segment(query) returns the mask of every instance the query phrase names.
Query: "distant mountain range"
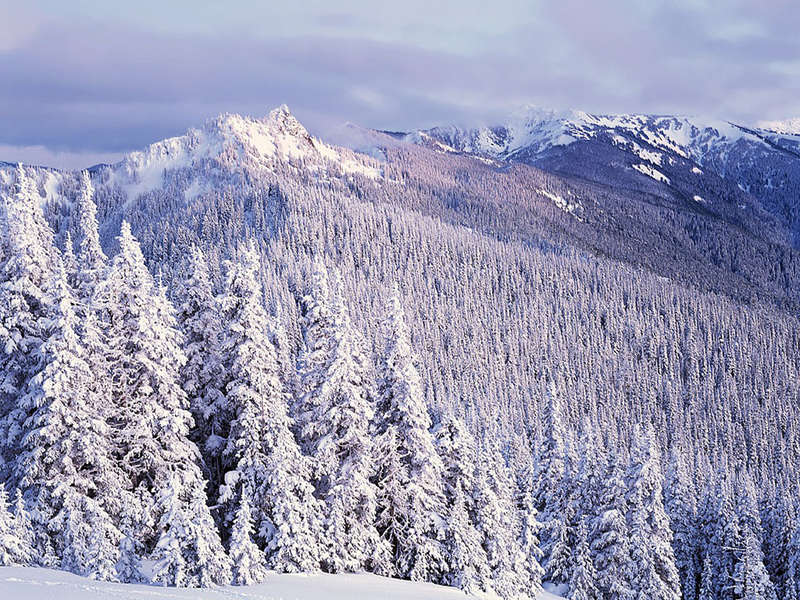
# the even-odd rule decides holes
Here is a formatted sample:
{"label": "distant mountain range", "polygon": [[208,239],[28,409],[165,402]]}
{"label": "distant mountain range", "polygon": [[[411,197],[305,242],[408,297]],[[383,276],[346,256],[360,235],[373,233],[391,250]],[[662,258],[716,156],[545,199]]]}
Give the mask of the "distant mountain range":
{"label": "distant mountain range", "polygon": [[[373,202],[402,202],[423,185],[428,189],[414,209],[498,237],[550,243],[617,259],[677,280],[742,299],[762,298],[794,306],[798,301],[800,222],[800,140],[792,122],[767,124],[755,129],[723,121],[667,116],[625,115],[602,116],[576,111],[557,112],[532,107],[519,112],[498,126],[469,128],[450,126],[407,132],[385,132],[349,125],[331,137],[338,145],[312,137],[285,105],[258,119],[225,113],[184,135],[157,142],[115,164],[91,167],[109,244],[122,218],[146,220],[151,209],[164,217],[228,186],[254,191],[257,182],[290,176],[291,184],[312,189],[334,185]],[[40,190],[47,202],[60,207],[50,211],[58,227],[68,227],[69,201],[76,178],[73,173],[39,167]],[[0,168],[0,188],[13,180],[10,165]],[[170,199],[153,208],[159,196]]]}
{"label": "distant mountain range", "polygon": [[[552,111],[532,107],[520,111],[498,126],[467,128],[448,126],[410,132],[403,138],[444,151],[462,152],[495,159],[532,165],[552,172],[577,176],[592,181],[622,186],[650,187],[647,177],[662,185],[664,193],[672,193],[705,205],[719,201],[737,201],[747,205],[747,200],[733,200],[736,187],[756,199],[761,207],[777,218],[790,232],[793,245],[800,243],[800,212],[798,206],[800,195],[800,119],[778,122],[763,122],[756,128],[719,120],[685,117],[645,115],[594,115],[578,111]],[[719,182],[707,182],[708,175],[725,181],[724,199],[705,192],[708,186],[719,187]]]}

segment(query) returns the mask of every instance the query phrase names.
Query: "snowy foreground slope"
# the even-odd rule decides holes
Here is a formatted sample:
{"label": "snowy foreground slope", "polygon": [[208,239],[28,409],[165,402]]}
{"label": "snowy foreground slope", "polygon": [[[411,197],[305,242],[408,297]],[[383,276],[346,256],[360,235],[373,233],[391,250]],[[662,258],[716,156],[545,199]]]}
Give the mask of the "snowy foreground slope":
{"label": "snowy foreground slope", "polygon": [[[473,598],[454,588],[385,578],[369,574],[337,575],[320,574],[304,575],[272,574],[264,584],[240,587],[222,587],[211,589],[183,589],[94,581],[67,572],[38,568],[16,567],[1,567],[0,572],[0,598],[7,600],[109,600],[113,599],[136,600],[223,600],[236,599],[259,600],[374,600],[461,600]],[[558,600],[559,597],[543,591],[537,600]]]}

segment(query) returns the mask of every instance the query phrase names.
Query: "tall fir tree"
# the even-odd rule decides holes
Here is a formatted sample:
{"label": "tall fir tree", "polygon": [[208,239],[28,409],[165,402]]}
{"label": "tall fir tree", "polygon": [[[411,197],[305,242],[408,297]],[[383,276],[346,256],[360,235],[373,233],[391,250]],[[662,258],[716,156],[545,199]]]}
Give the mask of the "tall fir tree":
{"label": "tall fir tree", "polygon": [[593,526],[591,548],[597,573],[597,585],[603,596],[609,600],[633,600],[632,563],[630,541],[630,532],[626,518],[628,509],[625,497],[626,489],[618,456],[615,452],[608,461],[604,487],[600,497],[599,511]]}
{"label": "tall fir tree", "polygon": [[4,197],[1,264],[0,269],[0,477],[8,478],[13,470],[18,446],[28,414],[19,402],[19,398],[24,394],[27,383],[39,367],[39,347],[45,338],[51,299],[48,288],[59,256],[54,244],[52,231],[45,221],[41,207],[41,198],[34,182],[23,166],[17,166],[13,195]]}
{"label": "tall fir tree", "polygon": [[256,528],[256,538],[266,553],[268,568],[284,572],[305,572],[319,569],[323,557],[321,551],[321,510],[313,491],[308,460],[301,452],[292,432],[293,423],[288,413],[288,399],[281,385],[274,348],[267,337],[267,317],[258,280],[259,259],[256,249],[252,246],[246,249],[238,263],[229,265],[225,292],[221,302],[225,327],[221,335],[221,353],[226,358],[225,369],[227,376],[225,392],[231,419],[223,452],[224,484],[220,489],[220,500],[224,505],[226,523],[233,522],[241,508],[237,507],[236,486],[244,486],[253,496],[248,499]]}
{"label": "tall fir tree", "polygon": [[651,428],[637,425],[634,432],[633,447],[627,477],[628,524],[630,528],[633,565],[632,584],[638,598],[648,598],[652,600],[681,600],[679,577],[672,548],[672,534],[669,519],[663,507],[662,480],[659,455]]}
{"label": "tall fir tree", "polygon": [[[158,581],[180,585],[194,585],[201,581],[227,582],[226,557],[206,501],[205,484],[199,464],[199,450],[188,438],[192,420],[186,395],[180,385],[180,370],[185,362],[173,309],[160,286],[156,286],[145,264],[140,248],[127,223],[123,222],[118,240],[120,249],[111,264],[106,278],[97,285],[94,298],[100,324],[106,332],[108,362],[116,383],[111,397],[113,412],[110,416],[116,442],[115,455],[126,481],[127,494],[138,496],[137,503],[145,502],[153,507],[153,511],[137,511],[136,515],[119,514],[119,518],[137,518],[136,536],[142,543],[145,552],[155,552],[158,561],[166,566],[157,572]],[[176,547],[183,562],[190,561],[184,569],[177,568]],[[130,510],[136,503],[129,497],[123,500],[123,509]],[[192,527],[185,526],[188,515],[192,515]]]}
{"label": "tall fir tree", "polygon": [[481,534],[476,527],[477,509],[474,492],[476,485],[475,467],[477,454],[473,437],[459,419],[448,414],[434,429],[436,447],[444,467],[444,485],[449,514],[445,546],[445,554],[448,567],[442,580],[445,584],[460,588],[469,593],[490,590],[492,586],[492,575]]}
{"label": "tall fir tree", "polygon": [[587,535],[586,519],[582,519],[579,524],[577,535],[577,545],[574,552],[572,570],[570,576],[568,599],[573,600],[601,600],[602,596],[596,585],[597,575],[591,558]]}
{"label": "tall fir tree", "polygon": [[378,521],[379,530],[392,549],[397,573],[400,577],[418,581],[439,581],[447,568],[442,545],[446,532],[444,517],[446,513],[443,480],[443,465],[435,449],[431,432],[431,420],[423,398],[421,381],[414,360],[410,337],[396,289],[388,300],[383,327],[385,345],[379,368],[377,418],[381,453],[378,457],[378,503],[381,509]]}
{"label": "tall fir tree", "polygon": [[673,539],[672,543],[676,566],[680,575],[683,600],[695,600],[698,591],[700,570],[699,559],[699,535],[696,522],[696,507],[685,461],[681,447],[675,441],[670,451],[664,491],[664,504],[669,517],[673,532]]}
{"label": "tall fir tree", "polygon": [[[108,513],[98,502],[104,500],[110,505],[120,486],[113,463],[108,428],[99,411],[102,399],[93,394],[91,383],[93,374],[85,358],[85,351],[76,333],[77,321],[74,309],[75,300],[67,282],[66,272],[61,266],[51,286],[52,296],[47,339],[39,349],[41,368],[28,383],[27,392],[21,399],[22,409],[31,416],[25,421],[14,472],[16,484],[27,497],[43,535],[49,535],[66,568],[80,574],[101,578],[114,578],[113,573],[105,568],[105,563],[115,564],[118,534]],[[91,563],[84,550],[91,527],[106,532],[112,543],[97,547]],[[106,556],[98,554],[107,550],[112,553]],[[91,526],[88,522],[90,516],[94,521]]]}
{"label": "tall fir tree", "polygon": [[26,551],[24,541],[18,534],[14,517],[9,507],[8,495],[4,484],[0,483],[0,566],[27,565],[31,557]]}
{"label": "tall fir tree", "polygon": [[[343,299],[341,278],[336,273],[336,287],[330,299],[324,267],[317,261],[314,271],[311,293],[306,298],[306,325],[304,334],[306,350],[301,358],[302,371],[301,388],[305,391],[300,401],[300,434],[304,447],[313,460],[317,493],[325,505],[325,539],[329,547],[325,563],[327,570],[334,572],[371,569],[373,564],[383,564],[388,550],[386,542],[381,539],[375,526],[376,504],[376,488],[373,482],[374,458],[370,427],[374,411],[374,391],[373,370],[366,356],[363,339],[353,326]],[[323,314],[331,314],[327,327],[319,326]]]}
{"label": "tall fir tree", "polygon": [[222,457],[226,416],[225,397],[220,388],[224,380],[225,372],[220,351],[220,336],[222,320],[219,304],[214,295],[206,259],[202,251],[195,245],[189,255],[186,276],[179,284],[176,294],[178,301],[176,318],[184,340],[183,349],[187,360],[181,370],[181,384],[187,395],[194,422],[192,437],[201,450],[210,476],[212,489],[217,489],[221,483]]}

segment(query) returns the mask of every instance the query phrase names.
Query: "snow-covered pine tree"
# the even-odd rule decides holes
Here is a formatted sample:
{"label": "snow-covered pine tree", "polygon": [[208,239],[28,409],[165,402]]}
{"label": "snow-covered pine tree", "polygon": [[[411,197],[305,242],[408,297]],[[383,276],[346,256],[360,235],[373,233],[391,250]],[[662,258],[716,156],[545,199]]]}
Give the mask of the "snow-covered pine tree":
{"label": "snow-covered pine tree", "polygon": [[25,393],[25,386],[39,366],[38,348],[44,338],[48,315],[50,298],[48,290],[58,253],[53,244],[53,235],[42,214],[41,199],[35,185],[23,166],[19,165],[16,170],[15,193],[4,199],[2,242],[3,250],[0,256],[0,357],[0,477],[11,478],[24,423],[29,415],[17,400]]}
{"label": "snow-covered pine tree", "polygon": [[717,597],[714,591],[714,580],[715,580],[712,563],[710,557],[706,555],[703,562],[703,568],[700,579],[700,586],[697,598],[700,600],[716,600]]}
{"label": "snow-covered pine tree", "polygon": [[[142,567],[140,543],[135,538],[134,523],[143,521],[143,519],[131,516],[137,511],[133,508],[127,508],[122,510],[123,518],[119,528],[120,532],[119,553],[119,559],[115,567],[116,572],[120,581],[130,583],[137,583],[141,582],[145,579],[142,571]],[[125,498],[131,499],[130,495]]]}
{"label": "snow-covered pine tree", "polygon": [[62,254],[62,263],[67,276],[67,281],[72,289],[76,289],[78,284],[78,274],[79,268],[77,259],[74,251],[74,247],[71,232],[67,231],[64,242],[64,250]]}
{"label": "snow-covered pine tree", "polygon": [[445,543],[445,554],[448,567],[442,582],[469,592],[491,590],[492,576],[482,538],[475,525],[477,514],[474,492],[475,488],[475,466],[477,457],[474,439],[458,418],[448,414],[434,429],[436,447],[444,467],[444,483],[447,505],[450,509],[447,521],[447,531]]}
{"label": "snow-covered pine tree", "polygon": [[672,534],[669,519],[663,507],[662,484],[659,456],[651,428],[637,425],[634,431],[633,445],[627,479],[628,524],[631,532],[631,546],[633,562],[632,585],[638,598],[648,598],[652,600],[680,600],[680,582],[672,548]]}
{"label": "snow-covered pine tree", "polygon": [[742,546],[739,550],[738,560],[734,570],[731,586],[734,596],[738,600],[777,600],[773,586],[763,562],[763,553],[756,536],[747,526],[743,532]]}
{"label": "snow-covered pine tree", "polygon": [[[197,585],[210,581],[223,583],[228,581],[227,560],[206,502],[205,485],[199,465],[199,452],[188,436],[192,421],[186,396],[179,383],[179,373],[185,361],[172,307],[161,288],[156,286],[145,265],[141,250],[127,223],[123,222],[118,240],[120,250],[111,263],[107,276],[95,289],[94,301],[100,323],[106,332],[108,361],[117,381],[112,393],[113,411],[111,418],[116,443],[115,454],[126,480],[126,489],[140,497],[134,502],[129,498],[122,500],[122,508],[130,510],[138,502],[152,503],[154,511],[146,513],[146,521],[133,525],[146,553],[153,549],[164,567],[156,573],[160,581],[175,584]],[[177,569],[176,543],[186,567]],[[120,514],[119,518],[139,518],[141,510],[135,515]],[[191,518],[192,528],[184,525]]]}
{"label": "snow-covered pine tree", "polygon": [[[385,559],[378,555],[388,553],[387,544],[381,539],[375,526],[376,502],[376,487],[371,479],[375,468],[370,426],[374,412],[374,390],[373,371],[364,350],[363,339],[353,326],[343,299],[341,277],[336,273],[336,287],[327,310],[327,278],[320,263],[316,261],[311,292],[306,298],[306,328],[304,334],[306,350],[301,357],[303,395],[299,402],[301,419],[300,435],[304,448],[314,462],[317,494],[325,504],[325,540],[329,547],[325,568],[331,572],[369,570],[374,562],[383,563]],[[322,318],[329,311],[331,317],[325,328]]]}
{"label": "snow-covered pine tree", "polygon": [[604,597],[596,586],[597,577],[591,557],[587,536],[587,526],[585,518],[579,522],[577,534],[577,545],[573,554],[573,564],[570,576],[568,599],[573,600],[599,600]]}
{"label": "snow-covered pine tree", "polygon": [[30,559],[30,555],[25,552],[24,541],[19,537],[15,524],[14,516],[9,509],[8,495],[4,484],[0,483],[0,566],[22,565],[26,565]]}
{"label": "snow-covered pine tree", "polygon": [[239,498],[236,514],[231,529],[229,544],[229,554],[232,564],[232,585],[249,585],[262,582],[267,577],[266,560],[264,554],[253,541],[254,525],[249,500],[252,495],[250,491],[240,487]]}
{"label": "snow-covered pine tree", "polygon": [[737,562],[737,550],[740,546],[742,541],[742,533],[735,507],[733,492],[729,483],[723,475],[717,475],[717,484],[710,488],[712,496],[709,504],[714,512],[713,519],[708,519],[708,529],[706,553],[710,556],[713,567],[713,587],[715,596],[720,600],[734,600],[732,581]]}
{"label": "snow-covered pine tree", "polygon": [[570,552],[569,529],[569,502],[571,482],[567,474],[565,437],[561,396],[555,382],[551,381],[545,399],[542,417],[542,439],[536,453],[536,467],[534,473],[534,496],[542,525],[541,542],[546,580],[556,585],[566,584],[569,580],[569,556]]}
{"label": "snow-covered pine tree", "polygon": [[446,513],[443,480],[443,465],[435,449],[430,429],[431,421],[422,393],[421,381],[415,365],[410,337],[396,289],[388,301],[383,324],[385,344],[379,368],[377,420],[380,437],[378,462],[379,510],[378,528],[384,539],[389,543],[395,558],[396,572],[401,577],[419,581],[439,581],[447,568],[442,547],[445,531],[444,517]]}
{"label": "snow-covered pine tree", "polygon": [[206,496],[203,488],[194,482],[195,473],[190,473],[188,482],[179,481],[183,473],[174,473],[169,479],[168,485],[162,487],[156,506],[160,516],[159,529],[161,533],[153,554],[154,564],[152,582],[181,587],[206,587],[216,584],[230,583],[231,578],[231,565],[228,557],[221,549],[221,543],[206,503]]}
{"label": "snow-covered pine tree", "polygon": [[590,547],[597,573],[597,587],[607,600],[631,600],[633,596],[631,574],[632,564],[630,544],[630,531],[626,521],[627,505],[625,498],[626,490],[623,478],[623,471],[619,463],[618,455],[614,453],[609,457],[604,485],[600,497],[600,501],[591,536],[592,540]]}
{"label": "snow-covered pine tree", "polygon": [[[79,574],[100,578],[111,576],[104,567],[104,561],[114,564],[118,535],[107,512],[97,504],[96,498],[110,498],[119,493],[119,482],[115,475],[107,425],[98,413],[99,399],[92,394],[92,373],[85,359],[85,351],[76,333],[77,320],[74,310],[75,300],[69,287],[63,267],[59,267],[54,281],[50,287],[52,291],[47,338],[39,350],[41,368],[28,382],[26,393],[20,400],[21,407],[30,417],[25,421],[14,472],[14,481],[28,499],[40,530],[40,541],[49,533],[58,556],[62,557],[63,567]],[[108,533],[112,541],[110,556],[94,556],[91,565],[85,551],[90,525],[85,521],[91,514],[94,527]],[[107,548],[104,544],[96,549],[100,553]],[[37,551],[44,554],[45,548],[39,547]]]}
{"label": "snow-covered pine tree", "polygon": [[542,579],[544,575],[544,570],[541,566],[540,562],[542,555],[539,539],[539,534],[541,530],[541,525],[537,518],[537,513],[529,486],[525,486],[519,493],[518,508],[521,517],[520,550],[519,560],[515,569],[520,575],[523,589],[530,597],[536,597],[542,588]]}
{"label": "snow-covered pine tree", "polygon": [[82,171],[81,176],[81,187],[76,201],[77,217],[78,247],[78,295],[81,302],[88,304],[94,293],[94,289],[103,276],[107,262],[107,258],[100,244],[96,204],[94,200],[94,190],[88,171]]}
{"label": "snow-covered pine tree", "polygon": [[225,523],[233,523],[238,510],[235,489],[241,485],[253,495],[249,500],[256,529],[256,538],[266,553],[268,567],[283,572],[306,572],[320,569],[321,523],[320,505],[313,495],[308,459],[302,454],[292,432],[293,423],[288,414],[288,400],[280,382],[274,348],[267,338],[267,317],[257,279],[260,258],[252,245],[245,250],[239,262],[228,266],[225,292],[221,302],[225,327],[221,334],[221,350],[228,379],[224,390],[232,418],[223,454],[224,484],[220,489],[220,500],[225,506]]}
{"label": "snow-covered pine tree", "polygon": [[226,429],[228,417],[225,407],[225,397],[220,387],[224,382],[225,374],[219,347],[222,323],[219,305],[214,295],[207,263],[203,252],[195,245],[189,255],[186,276],[179,284],[176,294],[178,301],[176,318],[184,340],[183,350],[186,356],[186,362],[181,371],[181,384],[187,394],[194,421],[192,437],[201,450],[210,476],[211,489],[217,489],[221,482],[221,455],[224,444],[223,434]]}
{"label": "snow-covered pine tree", "polygon": [[683,600],[695,600],[698,588],[700,571],[698,546],[699,538],[696,522],[696,506],[682,449],[675,441],[670,450],[664,493],[664,502],[673,532],[672,545],[681,582],[682,596]]}
{"label": "snow-covered pine tree", "polygon": [[476,516],[475,521],[491,572],[492,586],[502,597],[511,598],[522,592],[523,582],[522,574],[515,571],[519,553],[519,528],[518,515],[513,500],[513,491],[504,458],[494,442],[487,439],[482,445],[478,458],[478,471],[475,481],[474,491]]}
{"label": "snow-covered pine tree", "polygon": [[16,536],[21,542],[20,564],[34,564],[38,562],[37,557],[34,556],[33,543],[34,538],[30,516],[25,505],[25,502],[21,491],[18,488],[15,493],[13,508],[14,529]]}

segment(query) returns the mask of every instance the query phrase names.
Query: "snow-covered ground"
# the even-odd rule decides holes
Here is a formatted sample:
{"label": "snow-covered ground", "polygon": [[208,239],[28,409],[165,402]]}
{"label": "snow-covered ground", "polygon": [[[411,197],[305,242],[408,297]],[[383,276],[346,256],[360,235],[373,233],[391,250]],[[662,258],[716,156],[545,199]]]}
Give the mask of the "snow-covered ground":
{"label": "snow-covered ground", "polygon": [[[1,567],[0,572],[0,599],[7,600],[463,600],[471,597],[456,589],[425,583],[415,583],[364,574],[342,575],[297,575],[273,574],[262,584],[243,587],[222,587],[211,589],[184,589],[93,581],[67,572],[38,568],[16,567]],[[559,600],[558,596],[543,591],[537,600]]]}

